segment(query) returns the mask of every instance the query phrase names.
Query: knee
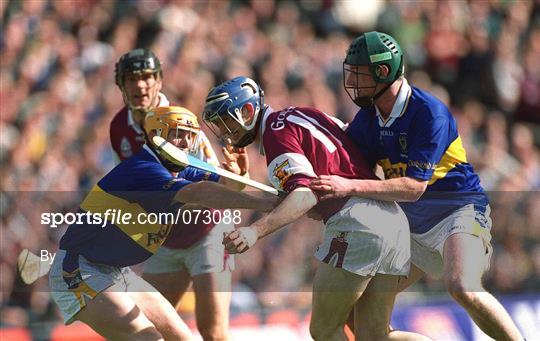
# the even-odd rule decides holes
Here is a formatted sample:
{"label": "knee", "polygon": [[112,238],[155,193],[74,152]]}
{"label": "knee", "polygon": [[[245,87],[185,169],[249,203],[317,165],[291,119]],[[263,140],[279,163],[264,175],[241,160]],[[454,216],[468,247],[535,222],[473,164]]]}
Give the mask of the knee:
{"label": "knee", "polygon": [[215,326],[202,326],[198,328],[202,338],[206,341],[223,340],[227,340],[231,339],[229,333],[227,326],[217,325],[213,325]]}
{"label": "knee", "polygon": [[474,285],[468,284],[463,280],[459,278],[455,278],[453,279],[449,279],[445,281],[446,287],[448,292],[454,300],[463,305],[468,305],[474,301],[477,293],[483,290],[482,286],[478,284]]}
{"label": "knee", "polygon": [[165,340],[188,340],[192,338],[192,334],[189,328],[183,323],[181,324],[164,326],[159,330],[163,336]]}
{"label": "knee", "polygon": [[312,323],[310,323],[309,330],[311,337],[315,340],[323,340],[325,335],[324,334],[324,330],[318,326]]}
{"label": "knee", "polygon": [[119,339],[132,340],[139,340],[143,341],[150,340],[162,340],[164,339],[162,335],[153,327],[149,327],[139,331],[127,333],[125,336],[125,338],[120,336]]}
{"label": "knee", "polygon": [[345,337],[346,337],[344,331],[344,326],[342,326],[341,330],[333,330],[321,324],[315,323],[310,323],[309,329],[311,337],[316,341],[323,340],[327,340],[336,339],[336,336],[341,334]]}
{"label": "knee", "polygon": [[200,333],[203,340],[208,341],[218,341],[229,340],[231,339],[228,334],[227,332],[221,331],[206,331],[200,330]]}

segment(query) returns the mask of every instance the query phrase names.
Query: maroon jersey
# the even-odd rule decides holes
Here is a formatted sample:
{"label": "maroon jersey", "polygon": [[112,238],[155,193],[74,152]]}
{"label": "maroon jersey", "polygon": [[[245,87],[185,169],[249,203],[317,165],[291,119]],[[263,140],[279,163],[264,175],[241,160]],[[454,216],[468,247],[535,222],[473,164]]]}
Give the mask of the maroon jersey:
{"label": "maroon jersey", "polygon": [[[360,153],[343,130],[343,124],[338,120],[312,108],[292,107],[277,112],[265,111],[262,123],[262,141],[267,161],[269,178],[274,187],[280,190],[289,192],[300,186],[309,187],[310,181],[320,175],[336,175],[347,178],[356,179],[377,179],[364,157]],[[323,217],[325,221],[334,214],[340,210],[349,198],[344,198],[321,201],[314,207]]]}
{"label": "maroon jersey", "polygon": [[[144,134],[138,122],[135,122],[131,113],[126,106],[116,114],[111,123],[110,128],[110,139],[113,150],[119,161],[126,159],[142,150],[145,140]],[[163,245],[170,248],[183,249],[190,247],[205,236],[215,225],[213,224],[204,224],[200,218],[196,224],[183,225],[172,229]],[[208,148],[211,150],[204,150],[206,154],[211,152],[211,156],[217,159],[210,145],[202,143],[201,148]],[[160,104],[165,106],[170,105],[164,95],[160,94]],[[202,135],[203,142],[207,140],[206,136]],[[205,161],[211,161],[205,158]]]}
{"label": "maroon jersey", "polygon": [[124,106],[114,117],[110,125],[110,135],[111,145],[118,161],[122,161],[141,151],[145,141],[144,133],[138,122],[135,121],[127,106]]}

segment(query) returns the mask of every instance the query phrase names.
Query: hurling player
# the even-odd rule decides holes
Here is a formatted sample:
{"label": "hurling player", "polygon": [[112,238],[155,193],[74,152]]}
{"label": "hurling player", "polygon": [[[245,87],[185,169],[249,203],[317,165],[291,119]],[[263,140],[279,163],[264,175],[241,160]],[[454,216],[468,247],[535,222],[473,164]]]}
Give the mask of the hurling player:
{"label": "hurling player", "polygon": [[[79,213],[92,217],[70,225],[60,241],[59,251],[51,267],[49,282],[53,298],[62,313],[66,324],[79,319],[107,339],[152,340],[183,340],[192,338],[190,331],[169,302],[149,284],[130,270],[130,266],[145,261],[157,251],[171,230],[184,228],[181,222],[175,225],[158,221],[155,225],[135,217],[147,216],[151,213],[175,213],[186,203],[218,208],[244,208],[265,211],[275,205],[274,198],[257,198],[228,188],[216,182],[222,182],[217,175],[197,170],[189,167],[183,170],[161,157],[150,143],[144,145],[141,151],[118,165],[98,182],[80,205]],[[144,124],[148,139],[158,135],[179,147],[193,143],[193,134],[171,122],[171,112],[186,112],[184,108],[172,107],[155,109],[146,116]],[[122,219],[99,219],[111,211],[125,212]]]}
{"label": "hurling player", "polygon": [[386,180],[380,181],[349,179],[337,176],[323,176],[312,182],[311,189],[328,191],[324,197],[337,198],[355,195],[367,198],[399,202],[409,221],[411,232],[411,275],[405,283],[399,284],[402,290],[425,274],[435,277],[443,276],[449,294],[464,308],[479,327],[489,336],[498,340],[514,340],[523,339],[519,331],[501,304],[482,287],[481,279],[488,266],[491,252],[490,233],[491,224],[489,203],[477,175],[468,161],[454,118],[447,107],[430,93],[410,85],[404,75],[403,53],[397,41],[389,35],[374,31],[363,34],[352,41],[343,64],[344,86],[351,99],[361,108],[347,129],[347,134],[366,156],[370,167],[380,165],[384,171]]}
{"label": "hurling player", "polygon": [[[182,298],[192,284],[195,297],[195,313],[198,329],[204,339],[227,339],[229,334],[229,308],[231,296],[231,272],[234,267],[234,256],[228,254],[221,243],[223,233],[234,228],[233,224],[219,223],[202,224],[202,219],[197,223],[192,223],[181,229],[174,229],[157,252],[145,262],[142,277],[162,293],[173,306],[178,307]],[[115,116],[110,125],[110,138],[114,153],[119,162],[140,151],[144,144],[144,136],[141,125],[147,111],[154,107],[163,107],[171,104],[161,91],[162,83],[162,63],[152,51],[138,48],[128,52],[119,59],[115,67],[115,80],[122,93],[125,105]],[[217,157],[208,139],[200,127],[196,116],[185,112],[176,114],[179,123],[177,128],[191,131],[194,138],[191,148],[184,150],[197,158],[214,165],[219,165]],[[230,149],[223,151],[226,160],[237,159],[241,169],[228,167],[229,163],[224,163],[223,167],[238,174],[247,175],[248,166],[247,154],[243,153],[239,154]]]}
{"label": "hurling player", "polygon": [[322,243],[317,250],[316,257],[320,262],[314,279],[313,296],[313,309],[310,326],[310,333],[315,340],[345,340],[344,325],[351,310],[362,308],[356,303],[364,293],[363,306],[370,307],[370,323],[362,327],[362,335],[367,339],[380,339],[388,336],[388,326],[399,278],[408,274],[410,254],[409,228],[405,215],[396,203],[353,197],[346,197],[335,200],[321,201],[316,192],[309,189],[310,182],[318,176],[333,174],[356,179],[377,179],[371,169],[342,129],[341,122],[315,109],[299,107],[292,107],[276,112],[264,104],[262,91],[257,83],[247,77],[238,77],[221,84],[211,90],[207,97],[203,117],[213,131],[223,140],[237,147],[245,147],[259,138],[267,160],[268,176],[275,188],[288,194],[283,202],[269,214],[249,226],[241,227],[225,236],[224,243],[231,253],[241,253],[253,246],[257,240],[296,220],[313,208],[325,221],[326,227]]}

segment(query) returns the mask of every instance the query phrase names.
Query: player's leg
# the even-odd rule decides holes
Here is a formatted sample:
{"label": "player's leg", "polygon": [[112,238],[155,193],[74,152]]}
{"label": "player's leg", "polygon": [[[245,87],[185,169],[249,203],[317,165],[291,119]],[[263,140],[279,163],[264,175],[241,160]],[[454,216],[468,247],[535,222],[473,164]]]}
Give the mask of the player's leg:
{"label": "player's leg", "polygon": [[193,277],[193,285],[196,298],[196,316],[197,326],[200,333],[204,340],[227,340],[231,339],[229,332],[229,309],[231,297],[231,271],[221,271],[223,272],[208,273],[197,275]]}
{"label": "player's leg", "polygon": [[[415,265],[411,264],[409,275],[406,277],[400,276],[398,281],[397,292],[399,293],[405,290],[410,286],[415,283],[423,277],[425,276],[425,272],[423,271]],[[352,330],[356,329],[354,326],[355,322],[355,310],[352,310],[347,321],[347,326]],[[394,332],[391,327],[390,325],[390,330]],[[394,331],[396,332],[401,333],[400,331]]]}
{"label": "player's leg", "polygon": [[400,276],[377,274],[370,282],[366,289],[354,307],[354,324],[355,326],[354,333],[357,340],[431,340],[420,334],[396,330],[392,330],[388,327],[395,300],[399,286]]}
{"label": "player's leg", "polygon": [[486,292],[482,285],[481,280],[486,268],[486,248],[484,242],[480,237],[465,233],[456,233],[449,236],[445,241],[443,250],[444,278],[448,292],[457,302],[465,308],[472,319],[487,335],[497,340],[522,340],[523,338],[509,315],[501,304],[490,293]]}
{"label": "player's leg", "polygon": [[400,277],[400,278],[398,282],[397,292],[399,293],[405,290],[413,284],[415,283],[426,275],[424,271],[423,271],[415,265],[411,263],[409,275],[406,277]]}
{"label": "player's leg", "polygon": [[[396,276],[391,284],[395,285],[391,289],[382,291],[393,293],[389,296],[388,304],[390,310],[393,306],[393,299],[396,295],[398,276],[404,276],[409,274],[410,256],[410,236],[407,218],[399,207],[393,203],[356,199],[357,203],[349,212],[350,217],[358,221],[359,227],[357,232],[347,233],[343,236],[339,236],[341,243],[333,242],[336,251],[345,242],[347,246],[344,255],[343,267],[357,274],[368,274],[379,272]],[[386,335],[389,329],[387,324],[382,327],[377,325],[372,328],[382,335]],[[360,313],[373,314],[369,312],[354,312],[354,319],[369,319],[371,316],[355,316]],[[379,313],[379,320],[385,321],[384,314]],[[353,329],[363,328],[359,326],[353,327],[357,323],[352,322]],[[377,221],[371,220],[366,217],[378,217]],[[376,332],[367,330],[368,335]]]}
{"label": "player's leg", "polygon": [[141,277],[154,287],[158,292],[162,294],[169,303],[177,310],[180,301],[191,285],[191,278],[187,270],[183,269],[183,270],[174,272],[157,274],[144,272]]}
{"label": "player's leg", "polygon": [[224,232],[233,231],[234,225],[222,223],[217,225],[201,240],[189,249],[189,254],[186,259],[186,266],[192,276],[196,305],[195,311],[198,329],[204,340],[227,340],[231,338],[229,331],[229,310],[231,295],[231,272],[234,268],[234,257],[226,252],[222,242]]}
{"label": "player's leg", "polygon": [[163,340],[162,336],[154,325],[147,317],[126,292],[118,292],[112,287],[100,293],[93,299],[87,301],[85,306],[74,318],[88,325],[99,334],[108,339],[121,340]]}
{"label": "player's leg", "polygon": [[185,256],[188,251],[181,249],[174,249],[161,246],[156,253],[145,262],[142,278],[149,283],[155,288],[170,302],[173,307],[177,308],[180,301],[191,285],[191,277],[188,271],[185,267]]}
{"label": "player's leg", "polygon": [[312,337],[316,340],[348,340],[344,331],[344,327],[350,312],[370,281],[372,277],[356,275],[354,273],[320,262],[316,272],[313,285],[312,314],[310,324],[310,332]]}
{"label": "player's leg", "polygon": [[127,281],[129,282],[128,289],[128,295],[135,303],[163,336],[165,340],[186,340],[191,339],[192,335],[190,330],[178,314],[173,306],[152,286],[140,277],[133,274]]}
{"label": "player's leg", "polygon": [[128,286],[124,276],[130,272],[129,268],[121,268],[93,263],[75,253],[59,250],[52,265],[49,276],[49,284],[52,296],[63,316],[66,325],[77,319],[88,325],[97,332],[108,339],[162,340],[162,336],[157,329],[144,313],[129,296],[126,290]]}

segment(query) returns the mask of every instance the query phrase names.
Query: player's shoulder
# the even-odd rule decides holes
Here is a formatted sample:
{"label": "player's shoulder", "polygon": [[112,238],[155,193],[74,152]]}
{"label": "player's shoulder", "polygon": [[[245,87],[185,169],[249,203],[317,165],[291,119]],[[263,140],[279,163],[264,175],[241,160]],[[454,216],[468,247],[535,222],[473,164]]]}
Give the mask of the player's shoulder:
{"label": "player's shoulder", "polygon": [[415,113],[417,117],[425,120],[438,119],[448,119],[452,116],[450,111],[448,107],[439,99],[435,96],[427,91],[413,86],[411,86],[412,89],[411,98],[408,104]]}
{"label": "player's shoulder", "polygon": [[263,133],[265,135],[277,132],[280,132],[287,128],[291,128],[287,121],[288,116],[294,111],[294,107],[290,107],[279,110],[272,111],[272,109],[268,108],[263,113],[263,121],[262,123],[264,128]]}
{"label": "player's shoulder", "polygon": [[362,108],[358,110],[358,111],[352,120],[348,125],[347,131],[365,130],[367,129],[369,130],[374,129],[378,127],[376,112],[374,105],[367,108]]}
{"label": "player's shoulder", "polygon": [[310,107],[306,107],[292,106],[280,110],[274,111],[267,115],[265,119],[266,124],[275,127],[282,128],[288,124],[286,123],[296,120],[289,117],[292,116],[305,119],[330,120],[330,118],[326,114],[319,110],[315,108]]}
{"label": "player's shoulder", "polygon": [[113,169],[109,174],[108,179],[128,179],[134,184],[147,181],[144,179],[147,179],[158,176],[167,176],[171,174],[167,170],[161,163],[157,157],[153,152],[147,150],[147,148],[143,148],[142,150],[130,157],[124,160]]}
{"label": "player's shoulder", "polygon": [[112,120],[111,119],[110,128],[111,130],[122,127],[122,126],[127,124],[128,120],[128,110],[127,106],[125,106],[117,112],[114,116]]}

